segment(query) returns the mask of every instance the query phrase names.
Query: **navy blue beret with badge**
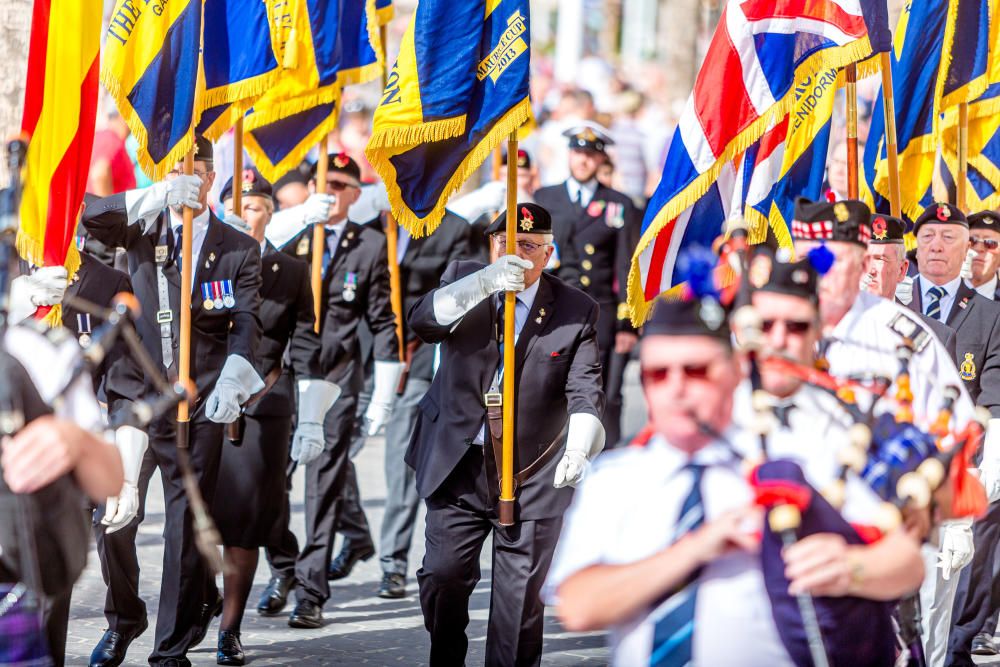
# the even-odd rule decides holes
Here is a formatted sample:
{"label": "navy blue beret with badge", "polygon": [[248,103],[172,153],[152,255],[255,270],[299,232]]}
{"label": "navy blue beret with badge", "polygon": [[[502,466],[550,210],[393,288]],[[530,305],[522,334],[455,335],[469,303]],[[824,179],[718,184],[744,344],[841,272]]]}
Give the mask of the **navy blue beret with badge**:
{"label": "navy blue beret with badge", "polygon": [[797,197],[795,204],[791,232],[792,239],[848,242],[866,247],[871,236],[870,211],[866,204],[858,200],[845,200],[833,202],[815,202],[803,197]]}
{"label": "navy blue beret with badge", "polygon": [[871,231],[872,235],[869,243],[878,245],[891,244],[903,244],[906,231],[906,225],[904,221],[899,218],[893,216],[881,214],[874,214],[871,219]]}
{"label": "navy blue beret with badge", "polygon": [[196,134],[195,138],[194,155],[194,161],[202,161],[208,163],[212,163],[214,154],[213,144],[209,140],[202,136]]}
{"label": "navy blue beret with badge", "polygon": [[820,274],[809,257],[793,262],[780,262],[770,249],[762,248],[755,251],[749,263],[747,278],[753,290],[781,294],[803,298],[814,304],[818,303],[818,287]]}
{"label": "navy blue beret with badge", "polygon": [[953,224],[968,228],[969,223],[965,215],[955,206],[944,203],[933,203],[924,210],[914,223],[914,232],[917,232],[923,224]]}
{"label": "navy blue beret with badge", "polygon": [[[527,233],[552,234],[552,223],[551,216],[545,208],[535,203],[518,203],[516,210],[517,233]],[[483,234],[487,236],[506,231],[506,212],[502,211],[485,230]]]}
{"label": "navy blue beret with badge", "polygon": [[1000,232],[1000,214],[991,210],[984,211],[971,214],[967,217],[967,220],[970,230],[975,230],[979,229]]}
{"label": "navy blue beret with badge", "polygon": [[[273,199],[273,189],[271,183],[264,178],[256,168],[243,169],[241,180],[241,192],[244,197],[251,196],[256,196],[265,197],[269,199]],[[220,193],[220,201],[224,202],[233,197],[233,179],[229,178],[225,183]]]}
{"label": "navy blue beret with badge", "polygon": [[[361,173],[360,168],[356,161],[345,152],[327,156],[328,164],[328,173],[341,173],[350,176],[360,185]],[[313,165],[311,174],[314,179],[316,175],[316,165]]]}
{"label": "navy blue beret with badge", "polygon": [[[516,154],[517,156],[517,168],[531,169],[532,164],[531,158],[528,152],[522,149],[518,149]],[[502,164],[506,166],[508,162],[508,157],[505,151],[502,157]]]}
{"label": "navy blue beret with badge", "polygon": [[693,246],[678,256],[677,270],[685,286],[681,298],[668,300],[661,297],[656,301],[649,319],[642,327],[641,334],[643,338],[650,336],[706,336],[724,343],[727,347],[731,346],[731,337],[728,322],[728,313],[720,301],[720,296],[714,273],[719,260],[710,249]]}

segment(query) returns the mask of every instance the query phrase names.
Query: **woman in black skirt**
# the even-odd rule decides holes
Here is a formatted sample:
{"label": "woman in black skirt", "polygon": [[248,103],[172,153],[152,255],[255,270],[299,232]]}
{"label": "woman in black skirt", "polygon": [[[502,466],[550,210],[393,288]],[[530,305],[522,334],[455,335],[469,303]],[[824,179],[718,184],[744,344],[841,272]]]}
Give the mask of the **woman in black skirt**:
{"label": "woman in black skirt", "polygon": [[[226,215],[227,222],[242,229],[261,243],[262,278],[260,316],[264,333],[257,354],[260,374],[265,378],[265,390],[250,399],[244,416],[229,428],[223,450],[212,513],[222,537],[228,572],[224,577],[224,600],[216,662],[221,665],[244,665],[244,655],[240,639],[241,621],[257,566],[260,547],[278,543],[288,524],[287,466],[295,395],[293,374],[297,381],[298,404],[297,425],[290,455],[302,465],[318,457],[324,447],[323,420],[340,392],[338,385],[322,380],[319,370],[320,339],[314,331],[314,314],[309,265],[280,251],[264,239],[264,230],[273,213],[272,186],[253,168],[240,174],[243,197],[242,218]],[[227,212],[231,211],[233,182],[231,178],[220,195]],[[282,359],[288,348],[291,367],[283,368]]]}

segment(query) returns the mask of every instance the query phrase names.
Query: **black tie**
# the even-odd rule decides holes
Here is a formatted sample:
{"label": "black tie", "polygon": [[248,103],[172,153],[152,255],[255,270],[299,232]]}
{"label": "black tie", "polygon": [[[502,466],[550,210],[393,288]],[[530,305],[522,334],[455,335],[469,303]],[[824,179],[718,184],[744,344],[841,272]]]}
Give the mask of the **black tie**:
{"label": "black tie", "polygon": [[777,405],[773,407],[773,411],[781,426],[785,428],[790,428],[789,416],[791,411],[796,407],[793,403],[790,403],[785,405]]}

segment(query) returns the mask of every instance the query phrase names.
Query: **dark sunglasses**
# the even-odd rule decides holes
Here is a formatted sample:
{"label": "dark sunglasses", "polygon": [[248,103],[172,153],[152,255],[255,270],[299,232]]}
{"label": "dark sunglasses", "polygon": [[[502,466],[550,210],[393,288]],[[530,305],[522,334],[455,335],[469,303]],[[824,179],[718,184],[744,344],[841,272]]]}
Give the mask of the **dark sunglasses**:
{"label": "dark sunglasses", "polygon": [[352,184],[345,183],[341,181],[327,181],[327,189],[332,190],[336,192],[341,192],[345,190],[349,187],[357,187]]}
{"label": "dark sunglasses", "polygon": [[640,373],[642,382],[645,383],[658,384],[667,381],[671,375],[679,370],[684,379],[691,380],[707,380],[709,376],[711,364],[683,364],[683,365],[652,368],[643,368]]}
{"label": "dark sunglasses", "polygon": [[994,250],[1000,247],[1000,241],[993,239],[988,239],[980,237],[970,237],[970,247],[974,248],[981,243],[986,250]]}
{"label": "dark sunglasses", "polygon": [[761,324],[763,333],[769,333],[778,322],[782,322],[787,333],[792,334],[803,334],[810,330],[814,324],[809,320],[768,319],[764,319]]}

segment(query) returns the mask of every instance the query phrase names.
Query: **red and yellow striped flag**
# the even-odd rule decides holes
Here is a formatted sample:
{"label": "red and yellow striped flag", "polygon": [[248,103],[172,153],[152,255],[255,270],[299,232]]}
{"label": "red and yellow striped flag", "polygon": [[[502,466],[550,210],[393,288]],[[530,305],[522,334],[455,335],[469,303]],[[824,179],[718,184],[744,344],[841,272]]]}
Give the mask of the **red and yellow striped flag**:
{"label": "red and yellow striped flag", "polygon": [[[17,247],[22,259],[36,265],[65,265],[71,277],[79,267],[80,258],[73,241],[85,190],[94,136],[99,79],[102,3],[91,0],[34,0],[22,130],[29,140],[26,158]],[[56,324],[60,322],[60,312],[57,306],[48,313],[46,321]]]}

